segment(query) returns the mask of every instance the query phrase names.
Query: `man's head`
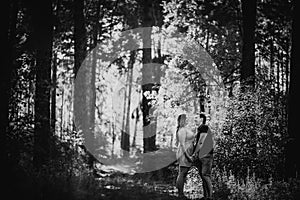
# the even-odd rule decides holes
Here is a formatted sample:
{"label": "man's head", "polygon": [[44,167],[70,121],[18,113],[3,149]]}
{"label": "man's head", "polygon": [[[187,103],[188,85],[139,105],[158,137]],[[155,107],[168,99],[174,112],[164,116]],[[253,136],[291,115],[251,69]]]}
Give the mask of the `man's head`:
{"label": "man's head", "polygon": [[194,117],[194,121],[196,126],[200,126],[202,122],[202,120],[201,120],[199,115],[195,115]]}

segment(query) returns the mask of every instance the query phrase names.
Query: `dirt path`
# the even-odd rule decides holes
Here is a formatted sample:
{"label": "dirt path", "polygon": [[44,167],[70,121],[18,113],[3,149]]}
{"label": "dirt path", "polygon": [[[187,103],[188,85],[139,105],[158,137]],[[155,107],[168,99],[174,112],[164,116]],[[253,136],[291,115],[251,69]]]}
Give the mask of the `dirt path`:
{"label": "dirt path", "polygon": [[[110,200],[149,200],[177,200],[182,199],[177,196],[177,191],[174,185],[174,181],[163,182],[161,181],[145,181],[144,179],[126,175],[118,174],[114,174],[106,177],[99,178],[100,189],[101,199]],[[202,196],[202,192],[199,188],[201,187],[200,183],[190,178],[186,183],[185,188],[185,195],[190,199],[200,199]]]}

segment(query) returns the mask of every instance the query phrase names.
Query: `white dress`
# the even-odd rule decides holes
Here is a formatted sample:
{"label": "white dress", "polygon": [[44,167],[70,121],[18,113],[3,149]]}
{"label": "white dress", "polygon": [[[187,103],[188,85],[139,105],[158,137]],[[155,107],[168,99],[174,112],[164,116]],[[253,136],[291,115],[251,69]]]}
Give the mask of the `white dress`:
{"label": "white dress", "polygon": [[190,163],[189,161],[184,154],[184,149],[183,151],[182,143],[184,142],[187,153],[190,155],[190,152],[187,151],[192,149],[187,147],[189,147],[192,145],[194,138],[194,133],[189,130],[188,128],[184,127],[183,127],[179,129],[177,133],[178,135],[179,140],[178,147],[176,155],[179,165],[180,166],[191,167],[192,165],[191,161]]}

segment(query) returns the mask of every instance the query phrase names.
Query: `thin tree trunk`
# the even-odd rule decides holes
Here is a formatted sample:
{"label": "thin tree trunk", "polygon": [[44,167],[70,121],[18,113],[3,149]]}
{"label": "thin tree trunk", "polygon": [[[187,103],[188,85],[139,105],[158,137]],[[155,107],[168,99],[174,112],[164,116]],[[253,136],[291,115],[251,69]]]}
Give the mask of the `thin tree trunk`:
{"label": "thin tree trunk", "polygon": [[299,161],[300,160],[295,158],[295,152],[299,152],[299,138],[297,122],[295,119],[297,119],[298,115],[296,107],[298,105],[299,99],[297,99],[297,96],[295,91],[296,89],[297,72],[296,69],[296,36],[297,38],[296,29],[296,18],[295,14],[296,6],[296,1],[293,1],[293,11],[292,34],[292,45],[291,49],[290,82],[289,86],[288,107],[288,134],[290,139],[287,145],[286,150],[286,167],[285,165],[286,173],[286,177],[296,177],[297,173],[299,175],[300,170],[299,168],[300,166]]}
{"label": "thin tree trunk", "polygon": [[84,7],[84,0],[74,0],[74,51],[75,49],[74,59],[75,62],[74,69],[75,78],[76,76],[78,71],[81,65],[81,64],[85,58],[86,54],[87,36],[86,37],[87,34],[85,26]]}
{"label": "thin tree trunk", "polygon": [[256,14],[256,6],[257,0],[242,0],[242,8],[243,30],[243,39],[242,54],[241,71],[241,75],[242,91],[245,87],[249,87],[253,89],[254,89],[255,83],[255,36]]}
{"label": "thin tree trunk", "polygon": [[279,103],[278,100],[279,100],[280,88],[280,54],[278,51],[277,55],[278,59],[277,60],[277,70],[276,70],[277,72],[276,77],[276,81],[277,95],[278,95],[277,99],[277,103]]}
{"label": "thin tree trunk", "polygon": [[50,103],[51,81],[51,62],[52,56],[53,34],[53,26],[52,22],[53,18],[52,13],[52,1],[47,1],[31,0],[29,6],[30,4],[30,10],[32,17],[33,32],[33,36],[35,43],[36,62],[35,105],[35,116],[34,145],[34,165],[38,167],[47,162],[50,157],[51,140],[50,119]]}
{"label": "thin tree trunk", "polygon": [[111,105],[111,109],[112,113],[111,120],[111,128],[112,142],[111,157],[114,158],[114,149],[115,141],[116,137],[115,132],[116,116],[114,110],[114,105],[113,100],[112,98]]}
{"label": "thin tree trunk", "polygon": [[139,110],[137,107],[135,110],[136,113],[135,116],[136,114],[135,119],[135,123],[134,132],[133,136],[132,147],[136,147],[136,142],[137,132],[139,117]]}
{"label": "thin tree trunk", "polygon": [[209,34],[210,36],[209,28],[207,28],[206,41],[206,46],[205,47],[207,52],[209,52]]}
{"label": "thin tree trunk", "polygon": [[[281,52],[280,55],[280,61],[281,75],[281,90],[284,91],[284,83],[285,85],[284,81],[285,77],[284,66],[285,65],[284,60],[283,52]],[[283,93],[284,95],[284,92]]]}
{"label": "thin tree trunk", "polygon": [[10,71],[10,76],[9,74],[10,81],[8,81],[8,86],[9,98],[10,98],[16,101],[13,101],[9,102],[9,106],[13,107],[9,110],[10,116],[11,116],[9,120],[14,120],[15,122],[17,118],[19,113],[18,110],[18,92],[16,92],[16,98],[12,97],[13,88],[17,85],[18,81],[16,58],[16,48],[12,48],[15,46],[16,42],[16,30],[17,24],[18,6],[19,2],[18,0],[14,0],[12,2],[11,0],[10,13],[9,33],[9,50],[9,56],[11,68]]}
{"label": "thin tree trunk", "polygon": [[64,88],[62,88],[62,92],[61,97],[62,98],[61,105],[61,111],[60,120],[61,118],[60,125],[60,138],[62,141],[63,137],[63,127],[64,129],[63,124],[64,118],[63,120],[64,112]]}
{"label": "thin tree trunk", "polygon": [[284,69],[285,65],[283,52],[280,52],[280,60],[281,76],[281,90],[282,92],[280,96],[281,98],[280,97],[281,111],[281,118],[283,122],[281,126],[284,127],[286,127],[285,121],[286,123],[285,113],[286,109],[285,108],[285,97],[284,99],[285,94],[284,90],[286,89],[284,88],[285,80],[284,82],[285,77],[285,73]]}
{"label": "thin tree trunk", "polygon": [[147,65],[152,62],[151,45],[151,35],[153,22],[152,17],[152,2],[149,0],[144,0],[141,6],[142,10],[142,27],[145,27],[142,40],[143,40],[143,56],[142,61],[143,65],[142,70],[142,87],[143,97],[142,101],[143,123],[143,133],[144,153],[156,150],[155,141],[156,140],[155,127],[152,119],[149,119],[151,106],[149,105],[148,99],[144,96],[144,92],[148,91],[152,92],[153,82],[152,78],[151,78],[153,74],[151,66]]}
{"label": "thin tree trunk", "polygon": [[126,77],[126,82],[124,90],[125,90],[124,92],[124,96],[123,111],[122,120],[121,137],[121,148],[123,152],[121,153],[124,155],[123,153],[125,150],[126,152],[126,133],[127,135],[126,130],[126,115],[127,117],[126,113],[127,109],[126,110],[127,104],[127,85],[129,77],[128,73]]}
{"label": "thin tree trunk", "polygon": [[285,67],[286,79],[286,93],[288,96],[289,86],[289,75],[290,71],[289,73],[290,56],[289,57],[290,53],[290,41],[291,40],[287,39],[286,44],[286,61],[285,65],[286,69]]}
{"label": "thin tree trunk", "polygon": [[[51,103],[51,129],[54,135],[56,130],[55,124],[56,126],[56,104],[57,86],[57,67],[58,63],[57,56],[57,52],[55,52],[53,57],[52,64],[52,84]],[[59,17],[59,14],[61,6],[61,2],[62,1],[58,0],[55,3],[55,8],[53,12],[54,16],[56,19],[56,21]],[[54,36],[52,37],[56,38],[58,33],[60,32],[60,29],[58,25],[56,26],[55,27]],[[55,43],[54,41],[54,43],[53,46]]]}
{"label": "thin tree trunk", "polygon": [[270,42],[270,74],[269,74],[271,82],[273,83],[274,75],[274,48],[273,39],[271,39]]}
{"label": "thin tree trunk", "polygon": [[[11,21],[9,16],[10,12],[10,2],[11,1],[5,0],[1,2],[3,13],[2,11],[0,15],[0,19],[2,23],[2,28],[0,32],[1,43],[4,50],[2,54],[3,58],[1,59],[2,65],[0,68],[0,92],[2,101],[0,105],[0,122],[1,120],[0,127],[0,161],[2,166],[1,168],[4,173],[2,179],[5,183],[2,189],[5,192],[1,194],[6,196],[6,193],[9,194],[14,190],[13,183],[16,181],[11,178],[12,173],[11,170],[12,169],[11,164],[8,160],[9,156],[8,155],[7,141],[7,137],[9,133],[8,129],[9,121],[9,109],[10,89],[11,91],[10,84],[13,67],[12,58],[11,52],[12,54],[12,47],[10,43],[9,32],[9,22],[16,24],[15,22]],[[8,10],[9,12],[3,12]]]}
{"label": "thin tree trunk", "polygon": [[124,104],[123,117],[122,127],[121,140],[122,155],[126,157],[130,156],[129,155],[130,147],[130,141],[129,132],[130,127],[129,123],[130,119],[129,115],[130,113],[130,92],[128,91],[132,90],[130,88],[130,74],[131,72],[129,68],[131,67],[128,67],[128,69],[125,90]]}
{"label": "thin tree trunk", "polygon": [[[285,96],[288,96],[289,92],[289,73],[290,57],[290,41],[291,40],[287,39],[286,44],[286,55],[285,59],[286,57],[285,68],[285,75],[286,73],[285,79],[286,77],[285,82]],[[288,100],[285,100],[285,118],[287,122],[288,120]]]}
{"label": "thin tree trunk", "polygon": [[54,55],[52,65],[52,86],[51,103],[51,129],[53,133],[55,133],[56,115],[56,95],[57,77],[57,53],[54,53]]}
{"label": "thin tree trunk", "polygon": [[128,79],[128,85],[129,89],[128,94],[127,109],[126,126],[126,130],[124,139],[123,144],[124,144],[123,153],[124,156],[129,156],[130,146],[130,115],[131,97],[132,90],[133,72],[133,67],[135,59],[135,51],[132,51],[130,54],[130,59],[128,65],[129,70],[128,73],[129,78]]}

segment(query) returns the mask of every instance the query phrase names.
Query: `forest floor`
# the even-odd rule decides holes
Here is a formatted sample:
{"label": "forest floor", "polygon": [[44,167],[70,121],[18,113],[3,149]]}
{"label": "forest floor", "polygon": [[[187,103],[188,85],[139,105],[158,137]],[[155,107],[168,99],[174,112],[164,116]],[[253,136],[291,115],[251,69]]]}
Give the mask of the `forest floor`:
{"label": "forest floor", "polygon": [[[183,199],[178,197],[177,192],[175,185],[176,176],[173,168],[172,173],[168,172],[168,178],[162,178],[159,173],[155,178],[148,176],[144,174],[130,175],[123,174],[118,172],[115,172],[107,176],[98,178],[99,183],[100,185],[99,189],[98,194],[100,194],[100,199],[113,200],[128,200],[176,200]],[[192,175],[195,171],[192,169],[187,178],[185,186],[185,193],[186,199],[199,199],[203,197],[202,192],[202,184],[199,178]]]}

